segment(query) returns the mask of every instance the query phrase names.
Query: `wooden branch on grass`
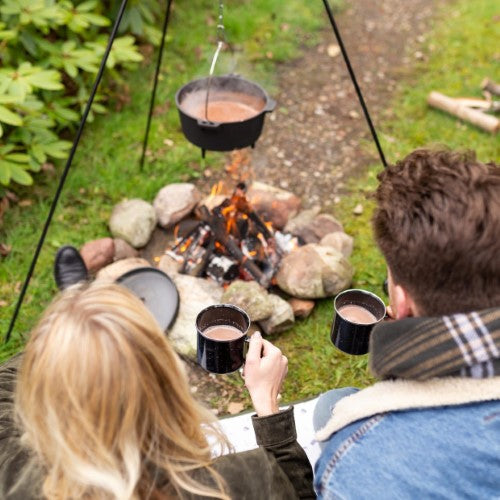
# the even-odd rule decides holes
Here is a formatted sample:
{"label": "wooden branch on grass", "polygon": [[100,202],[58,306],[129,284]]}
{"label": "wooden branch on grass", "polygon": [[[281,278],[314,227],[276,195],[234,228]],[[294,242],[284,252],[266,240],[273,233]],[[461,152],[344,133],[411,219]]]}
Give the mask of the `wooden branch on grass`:
{"label": "wooden branch on grass", "polygon": [[465,105],[461,103],[459,99],[455,99],[435,91],[432,91],[429,95],[427,101],[429,105],[438,109],[445,111],[486,131],[495,134],[500,128],[500,120],[496,117],[487,114],[483,112]]}
{"label": "wooden branch on grass", "polygon": [[500,84],[493,81],[487,78],[486,77],[481,84],[481,88],[485,91],[491,94],[498,96],[500,96]]}

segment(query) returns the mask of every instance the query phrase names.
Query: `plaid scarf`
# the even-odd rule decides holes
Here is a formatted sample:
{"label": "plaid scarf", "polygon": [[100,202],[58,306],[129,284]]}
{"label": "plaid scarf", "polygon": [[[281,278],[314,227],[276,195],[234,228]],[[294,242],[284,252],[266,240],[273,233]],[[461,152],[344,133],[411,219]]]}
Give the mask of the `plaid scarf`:
{"label": "plaid scarf", "polygon": [[431,318],[411,318],[395,321],[383,322],[373,329],[370,341],[370,368],[374,375],[380,378],[399,378],[419,380],[449,376],[477,378],[486,378],[500,375],[500,308],[462,314]]}

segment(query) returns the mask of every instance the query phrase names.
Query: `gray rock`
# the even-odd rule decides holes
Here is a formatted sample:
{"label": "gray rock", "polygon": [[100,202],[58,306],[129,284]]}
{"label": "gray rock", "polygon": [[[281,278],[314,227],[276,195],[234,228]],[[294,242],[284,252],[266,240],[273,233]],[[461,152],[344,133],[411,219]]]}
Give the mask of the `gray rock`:
{"label": "gray rock", "polygon": [[168,338],[172,343],[176,351],[193,359],[196,359],[197,338],[195,324],[196,317],[201,310],[208,306],[220,303],[222,295],[223,289],[213,281],[180,274],[176,274],[171,276],[175,283],[179,292],[180,300],[178,315],[174,324],[170,329],[168,333]]}
{"label": "gray rock", "polygon": [[121,202],[114,207],[109,223],[110,231],[115,238],[121,238],[136,248],[141,248],[147,244],[156,225],[156,216],[153,206],[145,201],[140,199],[132,199]]}
{"label": "gray rock", "polygon": [[363,213],[364,209],[362,204],[358,204],[354,207],[353,212],[353,214],[356,215],[361,215]]}
{"label": "gray rock", "polygon": [[330,297],[335,295],[346,288],[351,284],[354,271],[352,266],[348,260],[338,251],[330,247],[324,247],[320,245],[314,245],[315,250],[321,258],[323,267],[322,270],[322,275],[324,292],[326,297]]}
{"label": "gray rock", "polygon": [[333,248],[316,244],[308,244],[293,251],[284,257],[276,277],[277,284],[284,291],[292,296],[305,299],[322,298],[332,296],[344,289],[351,283],[353,272],[352,267],[342,254]]}
{"label": "gray rock", "polygon": [[139,252],[124,240],[120,238],[114,238],[114,247],[115,249],[113,259],[115,261],[128,258],[135,257],[139,257]]}
{"label": "gray rock", "polygon": [[171,277],[179,272],[182,265],[181,263],[177,261],[169,255],[165,254],[161,258],[158,264],[158,268],[165,273]]}
{"label": "gray rock", "polygon": [[298,213],[295,217],[290,219],[284,228],[284,231],[294,234],[298,229],[306,226],[310,224],[319,213],[321,209],[318,205],[309,209],[304,210]]}
{"label": "gray rock", "polygon": [[192,211],[201,199],[201,195],[196,186],[190,183],[177,183],[175,184],[170,184],[162,188],[155,197],[153,204],[155,210],[159,225],[165,228],[172,226],[178,222]]}
{"label": "gray rock", "polygon": [[353,249],[353,238],[342,231],[335,231],[337,232],[330,233],[323,237],[320,242],[320,245],[325,246],[329,246],[339,251],[347,258],[351,256]]}
{"label": "gray rock", "polygon": [[271,222],[274,228],[281,229],[285,226],[289,219],[297,214],[301,204],[301,200],[294,193],[259,182],[253,182],[248,190],[246,195],[252,206],[263,220]]}
{"label": "gray rock", "polygon": [[259,321],[270,317],[273,312],[273,306],[269,299],[269,292],[255,281],[248,281],[236,280],[225,290],[222,299],[223,302],[233,304],[245,310],[252,321]]}
{"label": "gray rock", "polygon": [[201,200],[198,204],[198,206],[205,206],[208,210],[212,210],[219,205],[225,200],[231,196],[230,194],[226,195],[220,194],[216,194],[214,195],[210,195]]}
{"label": "gray rock", "polygon": [[298,298],[293,297],[288,300],[288,302],[292,308],[295,318],[304,318],[308,317],[311,313],[315,306],[315,301],[311,300],[298,299]]}
{"label": "gray rock", "polygon": [[339,221],[329,214],[319,214],[308,224],[296,229],[293,234],[300,237],[307,243],[317,243],[327,234],[338,231],[343,231],[343,226]]}
{"label": "gray rock", "polygon": [[102,268],[112,262],[115,250],[114,242],[112,238],[108,237],[90,241],[84,244],[80,251],[82,257],[89,272],[91,273],[95,273]]}
{"label": "gray rock", "polygon": [[133,258],[122,259],[115,262],[103,268],[97,273],[96,277],[96,281],[104,281],[113,282],[121,276],[127,272],[137,268],[144,267],[151,267],[148,261],[142,258],[132,257]]}
{"label": "gray rock", "polygon": [[273,294],[269,294],[268,299],[273,308],[272,315],[267,319],[260,321],[259,323],[264,333],[269,334],[278,333],[289,329],[294,323],[294,315],[292,307],[288,302],[277,295]]}

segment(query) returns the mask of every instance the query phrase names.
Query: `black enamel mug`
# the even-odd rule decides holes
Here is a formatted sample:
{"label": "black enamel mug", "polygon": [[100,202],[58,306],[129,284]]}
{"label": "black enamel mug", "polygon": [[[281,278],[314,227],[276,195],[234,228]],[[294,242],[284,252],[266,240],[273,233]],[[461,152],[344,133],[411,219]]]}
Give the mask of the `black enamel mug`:
{"label": "black enamel mug", "polygon": [[[211,305],[203,310],[198,314],[196,319],[197,341],[197,360],[199,365],[207,371],[216,374],[224,374],[233,372],[239,369],[243,365],[245,357],[247,333],[250,325],[250,319],[248,315],[245,311],[234,305],[230,304]],[[204,333],[209,329],[218,326],[229,326],[241,332],[241,336],[227,340],[223,340],[207,337]]]}
{"label": "black enamel mug", "polygon": [[378,323],[386,316],[386,308],[384,302],[376,295],[368,291],[359,289],[349,289],[337,295],[334,301],[335,319],[331,329],[330,337],[333,344],[340,350],[348,354],[357,355],[367,354],[369,347],[369,340],[372,329]]}

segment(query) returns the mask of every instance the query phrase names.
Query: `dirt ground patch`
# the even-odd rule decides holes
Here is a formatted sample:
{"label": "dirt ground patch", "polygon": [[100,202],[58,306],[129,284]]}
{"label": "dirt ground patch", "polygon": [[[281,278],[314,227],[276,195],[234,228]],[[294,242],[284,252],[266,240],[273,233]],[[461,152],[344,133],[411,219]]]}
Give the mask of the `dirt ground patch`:
{"label": "dirt ground patch", "polygon": [[[320,205],[326,210],[339,201],[339,196],[345,192],[345,183],[347,179],[360,173],[368,164],[379,160],[374,146],[371,154],[361,143],[371,137],[342,57],[325,13],[325,27],[319,45],[306,51],[301,58],[278,67],[279,93],[273,96],[278,104],[276,110],[267,117],[264,132],[252,153],[251,167],[254,176],[261,181],[290,190],[302,198],[304,207]],[[350,1],[345,11],[335,17],[375,126],[390,114],[390,105],[402,75],[411,70],[413,61],[421,56],[417,47],[424,41],[438,3],[431,0],[386,0],[380,3],[369,0]],[[211,377],[194,364],[189,362],[190,384],[196,387],[196,395],[220,414],[226,413],[228,404],[242,397],[238,388],[228,382],[225,377]],[[210,178],[200,179],[199,184],[202,189],[216,180],[214,173],[208,172]]]}

